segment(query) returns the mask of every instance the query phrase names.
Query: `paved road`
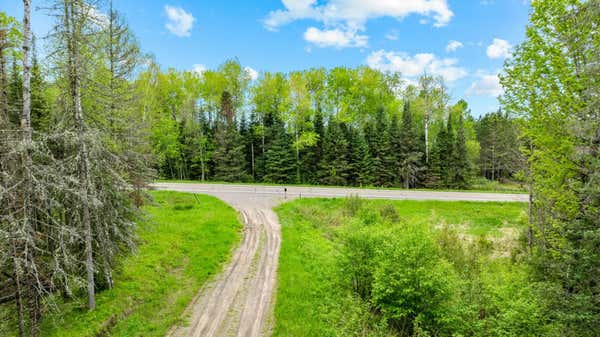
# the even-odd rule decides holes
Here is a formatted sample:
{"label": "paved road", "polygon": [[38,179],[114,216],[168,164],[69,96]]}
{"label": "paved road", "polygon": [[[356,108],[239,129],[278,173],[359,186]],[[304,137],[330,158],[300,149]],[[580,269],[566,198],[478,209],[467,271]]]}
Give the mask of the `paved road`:
{"label": "paved road", "polygon": [[226,196],[235,206],[241,202],[246,206],[248,201],[264,204],[265,200],[270,204],[277,203],[285,198],[290,199],[301,197],[344,197],[350,195],[357,195],[364,198],[401,200],[402,199],[422,200],[467,201],[511,201],[528,202],[528,194],[510,194],[475,192],[452,192],[430,191],[398,190],[390,190],[347,188],[315,187],[301,187],[295,186],[287,187],[287,193],[284,193],[284,186],[274,186],[219,184],[170,183],[157,183],[152,185],[159,189],[165,189],[207,194],[219,196]]}
{"label": "paved road", "polygon": [[274,293],[281,238],[280,226],[272,207],[284,201],[301,197],[344,197],[350,195],[357,195],[364,198],[383,199],[447,200],[482,201],[507,201],[528,202],[528,196],[521,194],[505,194],[470,192],[444,192],[315,187],[287,187],[287,192],[281,186],[264,186],[217,184],[169,183],[157,183],[152,186],[157,189],[207,194],[218,197],[238,210],[244,219],[244,236],[230,263],[220,275],[202,289],[188,309],[189,324],[173,327],[167,336],[174,337],[202,337],[223,336],[256,337],[270,334],[273,318]]}

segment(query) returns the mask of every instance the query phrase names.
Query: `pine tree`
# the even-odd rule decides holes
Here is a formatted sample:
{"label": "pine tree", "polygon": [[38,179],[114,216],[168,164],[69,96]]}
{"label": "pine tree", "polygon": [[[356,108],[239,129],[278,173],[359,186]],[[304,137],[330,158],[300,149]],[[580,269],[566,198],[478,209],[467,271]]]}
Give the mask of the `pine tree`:
{"label": "pine tree", "polygon": [[410,110],[410,102],[405,102],[402,118],[402,124],[399,137],[400,141],[400,151],[399,162],[400,176],[402,180],[404,188],[408,188],[415,187],[419,177],[420,172],[423,171],[422,162],[423,153],[419,150],[418,139],[415,128],[413,124],[412,112]]}
{"label": "pine tree", "polygon": [[391,183],[393,175],[392,169],[389,165],[393,160],[390,146],[388,124],[383,107],[378,107],[375,120],[375,125],[369,123],[365,130],[370,152],[372,156],[373,182],[376,186],[387,186]]}
{"label": "pine tree", "polygon": [[348,143],[343,130],[344,126],[332,118],[329,120],[323,143],[323,154],[320,166],[320,182],[323,184],[328,185],[345,186],[348,182],[349,172]]}
{"label": "pine tree", "polygon": [[454,158],[453,163],[454,166],[452,170],[453,174],[452,181],[452,186],[456,188],[463,189],[468,188],[469,184],[469,176],[471,170],[469,166],[469,162],[467,156],[467,150],[466,146],[463,122],[463,118],[462,113],[459,117],[459,120],[457,132],[457,136],[454,143],[454,149],[453,154]]}
{"label": "pine tree", "polygon": [[454,140],[452,120],[451,115],[449,115],[448,118],[445,131],[443,128],[439,133],[437,138],[437,142],[439,147],[439,163],[441,183],[442,183],[444,187],[451,187],[452,178],[454,173]]}
{"label": "pine tree", "polygon": [[39,132],[46,131],[48,127],[50,111],[50,108],[46,92],[46,83],[43,76],[42,69],[37,57],[35,50],[35,43],[32,52],[31,83],[31,125],[33,129]]}
{"label": "pine tree", "polygon": [[347,127],[345,130],[345,135],[348,146],[348,159],[349,163],[348,176],[348,185],[357,185],[360,175],[360,166],[362,158],[361,148],[360,134],[357,130],[352,127]]}
{"label": "pine tree", "polygon": [[16,58],[14,59],[12,64],[10,78],[8,86],[8,98],[9,116],[9,120],[12,125],[16,127],[20,124],[20,118],[23,107],[23,79],[21,75],[21,69],[18,67]]}
{"label": "pine tree", "polygon": [[389,137],[389,153],[387,166],[391,169],[392,174],[390,178],[391,179],[390,183],[395,186],[400,186],[402,180],[403,175],[401,173],[402,168],[400,163],[403,159],[403,140],[401,135],[401,131],[400,124],[398,118],[398,114],[394,113],[390,122],[388,131]]}
{"label": "pine tree", "polygon": [[248,172],[251,175],[252,181],[260,181],[263,175],[259,173],[257,160],[259,159],[260,144],[261,138],[259,135],[259,131],[262,131],[262,127],[259,120],[255,110],[252,110],[248,127],[247,148],[247,155],[246,157],[250,168]]}
{"label": "pine tree", "polygon": [[444,167],[442,163],[443,153],[445,150],[444,145],[443,147],[446,131],[443,127],[437,135],[435,140],[432,145],[431,150],[429,154],[429,163],[427,166],[427,172],[425,181],[425,185],[429,188],[439,188],[444,187],[443,173]]}
{"label": "pine tree", "polygon": [[218,122],[217,128],[215,136],[216,140],[216,147],[213,154],[214,168],[214,174],[213,178],[218,181],[233,182],[248,181],[248,176],[245,169],[246,163],[244,157],[245,144],[234,123],[226,124]]}
{"label": "pine tree", "polygon": [[281,121],[276,121],[272,127],[273,136],[271,145],[266,153],[265,162],[266,173],[264,177],[264,181],[274,183],[289,183],[295,181],[295,168],[296,162],[295,155],[289,135],[286,133],[284,125]]}
{"label": "pine tree", "polygon": [[359,186],[369,186],[373,184],[373,170],[372,157],[369,152],[369,148],[363,134],[356,129],[356,135],[354,139],[355,143],[353,144],[352,159],[356,176],[355,184]]}

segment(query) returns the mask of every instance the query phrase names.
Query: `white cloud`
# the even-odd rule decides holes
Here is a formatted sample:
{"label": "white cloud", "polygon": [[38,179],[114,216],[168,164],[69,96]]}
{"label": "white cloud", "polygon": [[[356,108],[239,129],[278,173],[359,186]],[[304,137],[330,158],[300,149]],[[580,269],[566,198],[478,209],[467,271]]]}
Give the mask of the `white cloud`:
{"label": "white cloud", "polygon": [[244,69],[244,70],[252,82],[253,81],[257,79],[259,75],[258,71],[248,66],[247,65]]}
{"label": "white cloud", "polygon": [[192,67],[192,71],[196,72],[198,75],[202,75],[207,69],[205,65],[201,64],[194,64]]}
{"label": "white cloud", "polygon": [[498,38],[494,38],[492,44],[487,47],[487,56],[493,59],[502,58],[506,58],[510,56],[512,47],[508,41]]}
{"label": "white cloud", "polygon": [[408,1],[374,0],[367,1],[355,0],[329,0],[317,2],[316,0],[281,0],[285,8],[270,12],[263,22],[268,29],[274,30],[283,25],[301,19],[312,19],[323,23],[327,26],[337,26],[341,25],[345,27],[363,28],[367,20],[382,17],[391,17],[399,20],[409,15],[414,14],[432,18],[436,27],[444,26],[450,22],[453,13],[449,8],[446,0],[412,0]]}
{"label": "white cloud", "polygon": [[191,30],[193,26],[194,21],[196,20],[191,13],[186,12],[185,10],[180,7],[174,7],[167,4],[164,8],[168,21],[165,26],[170,32],[179,37],[189,37],[191,34]]}
{"label": "white cloud", "polygon": [[430,53],[420,53],[413,56],[400,52],[388,52],[384,50],[380,50],[371,53],[368,57],[366,62],[369,67],[383,71],[398,72],[409,79],[413,79],[425,73],[429,74],[442,76],[446,81],[451,82],[455,81],[469,74],[465,69],[457,65],[458,60],[453,58],[439,58],[435,55]]}
{"label": "white cloud", "polygon": [[460,41],[452,40],[451,39],[445,49],[447,53],[448,52],[453,52],[464,46]]}
{"label": "white cloud", "polygon": [[356,47],[366,47],[368,42],[368,36],[359,34],[356,30],[345,30],[337,29],[323,30],[313,27],[309,27],[304,34],[304,39],[308,42],[312,43],[320,47],[333,47],[337,48]]}
{"label": "white cloud", "polygon": [[478,74],[478,79],[466,90],[466,95],[485,96],[499,97],[504,91],[499,81],[499,78],[497,74],[491,74],[479,71]]}
{"label": "white cloud", "polygon": [[[271,11],[263,21],[266,28],[270,30],[276,30],[280,27],[293,21],[305,19],[314,20],[323,24],[323,28],[309,27],[304,34],[304,39],[321,47],[334,47],[338,48],[353,47],[367,47],[368,36],[358,33],[365,31],[367,20],[388,17],[400,20],[409,15],[419,15],[423,17],[420,22],[424,25],[432,21],[434,26],[440,27],[448,24],[454,14],[450,9],[446,0],[318,0],[281,0],[284,8]],[[385,37],[391,40],[397,40],[397,35],[393,32]]]}
{"label": "white cloud", "polygon": [[398,34],[395,32],[393,31],[385,35],[385,38],[389,40],[394,41],[398,40]]}

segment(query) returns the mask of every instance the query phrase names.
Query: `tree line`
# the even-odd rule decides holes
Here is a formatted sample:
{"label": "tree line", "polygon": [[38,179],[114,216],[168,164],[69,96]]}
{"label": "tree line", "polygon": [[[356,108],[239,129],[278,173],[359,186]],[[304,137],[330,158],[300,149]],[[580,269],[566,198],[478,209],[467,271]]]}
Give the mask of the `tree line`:
{"label": "tree line", "polygon": [[364,186],[450,188],[468,188],[475,177],[484,177],[494,180],[514,179],[524,164],[519,149],[517,121],[505,113],[497,112],[475,119],[463,99],[451,105],[447,89],[441,77],[422,76],[416,84],[407,85],[398,74],[384,73],[366,67],[322,69],[312,69],[287,73],[263,73],[254,82],[237,60],[229,60],[216,69],[197,73],[170,69],[163,71],[156,65],[141,73],[137,80],[146,97],[143,110],[153,117],[151,142],[157,162],[157,170],[163,178],[225,181],[230,182],[256,182]]}

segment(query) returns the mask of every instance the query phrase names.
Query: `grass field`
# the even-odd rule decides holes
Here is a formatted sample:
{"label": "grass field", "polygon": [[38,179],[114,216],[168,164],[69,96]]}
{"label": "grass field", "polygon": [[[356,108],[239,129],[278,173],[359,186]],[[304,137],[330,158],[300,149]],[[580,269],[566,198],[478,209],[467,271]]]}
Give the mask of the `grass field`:
{"label": "grass field", "polygon": [[[140,244],[136,253],[125,258],[115,276],[115,285],[113,289],[100,292],[97,297],[97,309],[91,312],[85,311],[85,301],[59,303],[57,311],[48,313],[42,323],[41,336],[130,336],[162,336],[178,319],[199,289],[211,276],[220,271],[241,235],[241,227],[235,211],[224,203],[213,197],[174,192],[150,192],[155,203],[144,207],[148,220],[139,224],[138,232]],[[11,335],[0,330],[0,336]]]}
{"label": "grass field", "polygon": [[[282,226],[282,243],[278,279],[278,291],[276,299],[274,336],[383,336],[393,334],[384,324],[375,318],[376,314],[361,300],[345,287],[341,286],[343,277],[339,263],[343,232],[359,219],[373,231],[383,230],[387,227],[415,224],[430,227],[434,232],[449,226],[459,231],[463,240],[485,237],[491,238],[491,245],[508,231],[519,234],[519,219],[527,208],[525,203],[451,202],[425,201],[398,201],[335,199],[303,199],[281,205],[276,209]],[[506,258],[496,258],[486,267],[499,281],[508,274],[496,274],[497,270],[507,270]],[[518,272],[511,272],[512,277],[520,277]],[[502,245],[493,249],[507,249]]]}

